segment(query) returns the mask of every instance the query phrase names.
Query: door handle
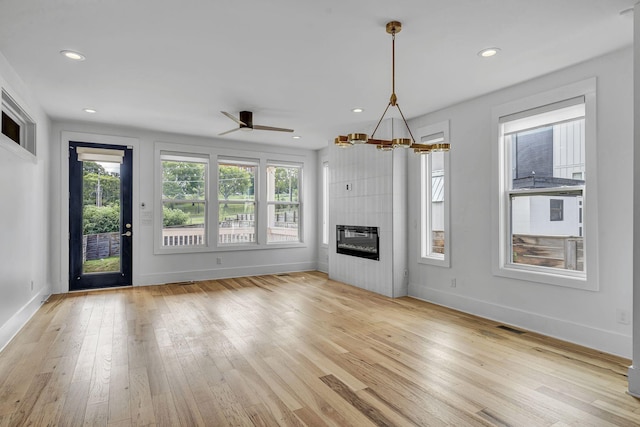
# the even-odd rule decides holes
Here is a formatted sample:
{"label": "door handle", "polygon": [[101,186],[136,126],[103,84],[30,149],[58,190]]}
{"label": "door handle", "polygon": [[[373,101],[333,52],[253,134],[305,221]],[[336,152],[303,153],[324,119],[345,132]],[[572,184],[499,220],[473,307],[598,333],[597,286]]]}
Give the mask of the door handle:
{"label": "door handle", "polygon": [[122,236],[130,237],[132,234],[132,232],[130,231],[128,231],[124,233],[123,232]]}

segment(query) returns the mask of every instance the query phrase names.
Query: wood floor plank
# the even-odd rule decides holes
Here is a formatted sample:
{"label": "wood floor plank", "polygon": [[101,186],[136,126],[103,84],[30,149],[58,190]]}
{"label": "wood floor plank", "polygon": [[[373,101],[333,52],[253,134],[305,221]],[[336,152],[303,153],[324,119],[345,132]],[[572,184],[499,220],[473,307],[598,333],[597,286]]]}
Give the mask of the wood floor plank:
{"label": "wood floor plank", "polygon": [[640,426],[640,401],[626,394],[628,360],[488,320],[407,297],[392,299],[328,279],[324,273],[311,271],[57,295],[51,297],[0,354],[0,426],[32,425],[151,426],[426,426],[595,426]]}

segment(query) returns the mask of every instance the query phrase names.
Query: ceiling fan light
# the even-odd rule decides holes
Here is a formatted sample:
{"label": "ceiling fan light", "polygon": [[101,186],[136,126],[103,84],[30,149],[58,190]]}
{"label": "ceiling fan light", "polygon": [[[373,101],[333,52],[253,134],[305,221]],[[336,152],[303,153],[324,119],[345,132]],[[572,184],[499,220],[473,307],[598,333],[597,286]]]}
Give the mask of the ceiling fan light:
{"label": "ceiling fan light", "polygon": [[353,144],[363,144],[367,142],[368,140],[368,135],[363,133],[352,133],[348,135],[347,139]]}
{"label": "ceiling fan light", "polygon": [[408,148],[412,145],[412,140],[408,138],[394,138],[392,141],[392,146],[395,148]]}

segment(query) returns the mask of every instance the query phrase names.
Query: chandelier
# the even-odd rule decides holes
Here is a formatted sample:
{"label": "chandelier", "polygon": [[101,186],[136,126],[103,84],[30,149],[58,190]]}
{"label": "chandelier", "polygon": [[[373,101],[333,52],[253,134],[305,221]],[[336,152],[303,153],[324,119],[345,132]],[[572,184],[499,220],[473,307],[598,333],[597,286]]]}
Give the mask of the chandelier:
{"label": "chandelier", "polygon": [[[395,35],[401,31],[402,26],[400,22],[396,21],[391,21],[386,24],[386,32],[392,36],[392,93],[388,104],[370,137],[364,133],[351,133],[345,136],[341,135],[335,138],[335,145],[344,148],[350,147],[356,144],[368,144],[375,145],[378,150],[386,151],[390,151],[396,148],[412,148],[416,154],[427,154],[438,151],[449,151],[451,145],[447,142],[434,140],[427,144],[416,143],[402,111],[397,101],[397,97],[395,91]],[[392,140],[376,139],[375,136],[376,132],[390,107],[395,107],[397,108],[411,138],[394,138],[392,133]]]}

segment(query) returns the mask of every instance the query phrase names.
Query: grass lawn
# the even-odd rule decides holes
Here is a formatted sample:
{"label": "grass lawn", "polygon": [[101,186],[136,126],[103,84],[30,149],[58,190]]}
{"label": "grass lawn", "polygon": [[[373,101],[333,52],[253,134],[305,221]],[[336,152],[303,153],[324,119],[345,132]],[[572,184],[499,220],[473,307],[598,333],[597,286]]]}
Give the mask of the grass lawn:
{"label": "grass lawn", "polygon": [[90,273],[109,272],[120,271],[120,256],[114,256],[106,258],[97,260],[90,260],[86,261],[83,265],[83,273]]}

